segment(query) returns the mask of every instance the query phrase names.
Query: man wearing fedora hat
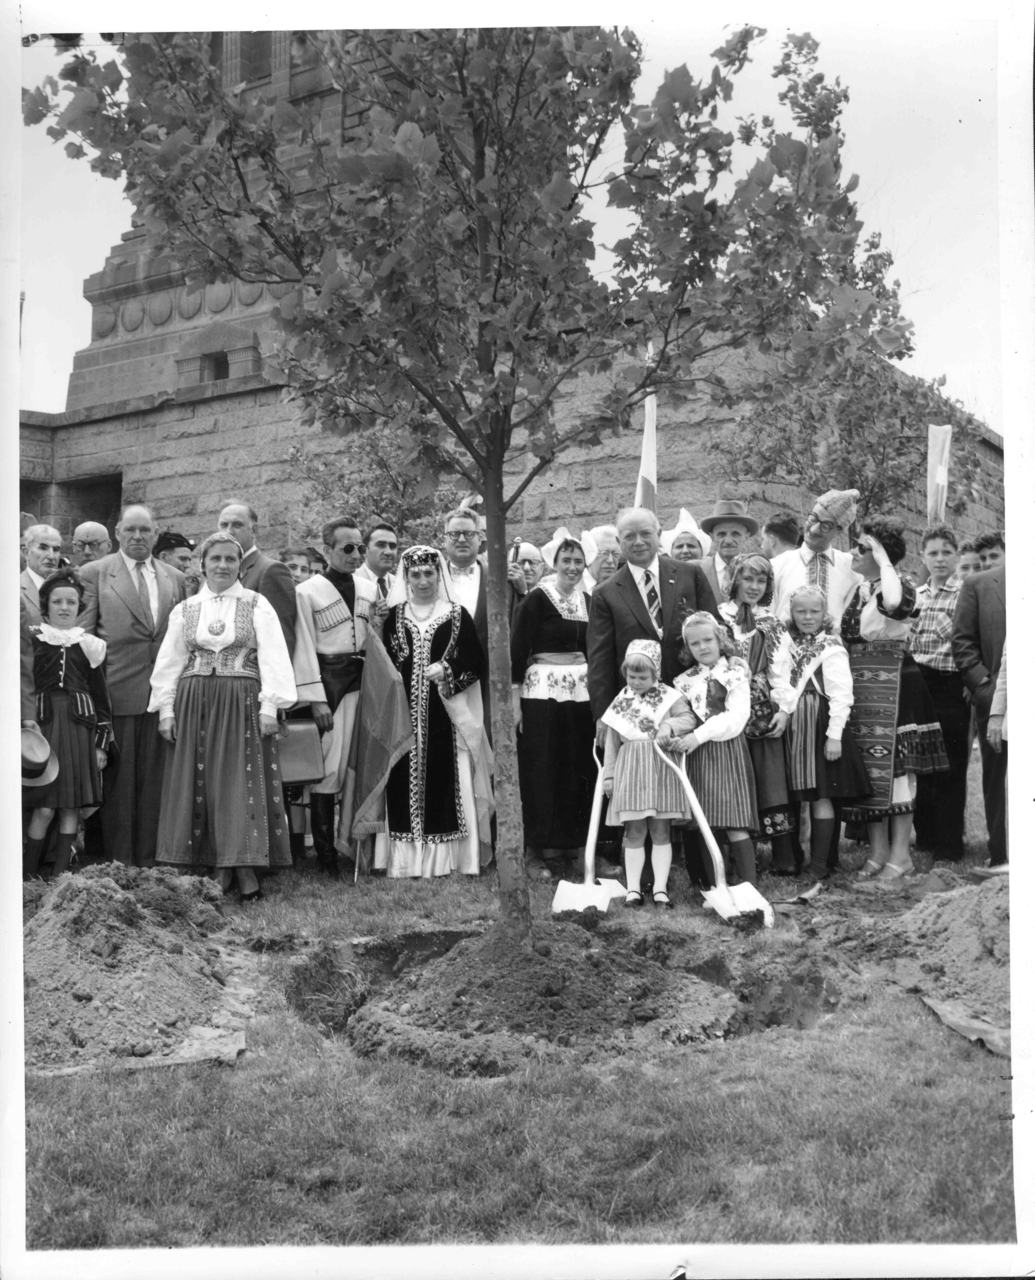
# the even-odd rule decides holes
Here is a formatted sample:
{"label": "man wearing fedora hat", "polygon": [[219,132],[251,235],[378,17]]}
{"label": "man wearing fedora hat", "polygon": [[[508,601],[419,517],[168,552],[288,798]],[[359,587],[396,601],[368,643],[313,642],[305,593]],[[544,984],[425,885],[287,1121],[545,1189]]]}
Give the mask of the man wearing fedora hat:
{"label": "man wearing fedora hat", "polygon": [[712,554],[702,559],[700,564],[705,573],[717,602],[729,600],[733,560],[743,551],[748,539],[758,533],[759,522],[748,515],[745,504],[737,500],[721,499],[716,502],[713,513],[700,521],[700,528],[712,538],[713,544]]}

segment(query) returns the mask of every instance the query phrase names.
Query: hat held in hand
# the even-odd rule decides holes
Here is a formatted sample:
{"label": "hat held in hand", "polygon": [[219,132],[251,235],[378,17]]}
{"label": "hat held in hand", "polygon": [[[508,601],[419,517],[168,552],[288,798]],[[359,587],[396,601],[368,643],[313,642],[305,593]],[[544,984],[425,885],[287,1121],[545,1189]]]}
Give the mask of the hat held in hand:
{"label": "hat held in hand", "polygon": [[44,735],[36,725],[21,728],[22,786],[38,787],[49,785],[57,776],[59,771],[59,763]]}

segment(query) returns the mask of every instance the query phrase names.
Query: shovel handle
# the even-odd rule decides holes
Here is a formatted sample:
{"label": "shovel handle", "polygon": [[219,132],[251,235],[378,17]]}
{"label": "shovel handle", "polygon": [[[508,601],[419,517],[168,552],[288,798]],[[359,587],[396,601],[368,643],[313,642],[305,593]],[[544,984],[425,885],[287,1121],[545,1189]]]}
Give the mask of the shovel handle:
{"label": "shovel handle", "polygon": [[597,769],[597,777],[593,795],[590,818],[584,853],[584,886],[591,886],[595,884],[595,854],[603,803],[603,764],[594,745],[593,750],[594,759]]}
{"label": "shovel handle", "polygon": [[702,808],[683,767],[675,763],[655,741],[653,747],[663,763],[675,773],[679,779],[696,820],[704,837],[705,843],[711,857],[717,889],[726,889],[726,882],[723,858],[713,833],[706,819]]}

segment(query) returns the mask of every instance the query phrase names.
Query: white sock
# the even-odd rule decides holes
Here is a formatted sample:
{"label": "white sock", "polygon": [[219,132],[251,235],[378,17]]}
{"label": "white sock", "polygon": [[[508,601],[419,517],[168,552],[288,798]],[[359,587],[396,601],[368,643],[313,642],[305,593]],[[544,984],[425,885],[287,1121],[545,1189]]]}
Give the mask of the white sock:
{"label": "white sock", "polygon": [[654,892],[667,892],[667,881],[670,871],[672,859],[672,847],[670,843],[662,844],[654,843],[651,857],[654,876]]}
{"label": "white sock", "polygon": [[628,891],[640,891],[642,872],[645,861],[645,852],[644,847],[633,847],[625,846],[624,851],[624,862],[626,877],[626,886]]}

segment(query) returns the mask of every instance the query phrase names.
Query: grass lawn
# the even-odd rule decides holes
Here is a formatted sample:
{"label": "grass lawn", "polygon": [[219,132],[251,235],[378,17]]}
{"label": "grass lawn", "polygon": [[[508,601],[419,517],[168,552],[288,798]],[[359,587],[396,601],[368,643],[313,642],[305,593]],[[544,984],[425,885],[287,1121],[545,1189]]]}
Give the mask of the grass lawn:
{"label": "grass lawn", "polygon": [[[344,1037],[326,1037],[296,1014],[282,997],[291,957],[271,952],[260,957],[271,992],[248,1030],[248,1049],[235,1068],[204,1066],[31,1079],[27,1083],[27,1194],[29,1247],[51,1249],[283,1244],[778,1242],[1005,1242],[1013,1239],[1009,1064],[948,1031],[920,1002],[879,977],[807,1032],[781,1027],[729,1040],[671,1048],[643,1060],[620,1057],[591,1069],[544,1057],[502,1080],[458,1078],[408,1062],[360,1059]],[[430,928],[483,925],[496,914],[491,881],[331,884],[310,875],[283,874],[245,917],[255,933],[341,940]],[[683,904],[665,918],[665,927],[694,927],[681,870],[674,886]],[[547,918],[552,888],[535,886],[534,915]],[[758,948],[774,946],[769,935],[757,935]]]}

